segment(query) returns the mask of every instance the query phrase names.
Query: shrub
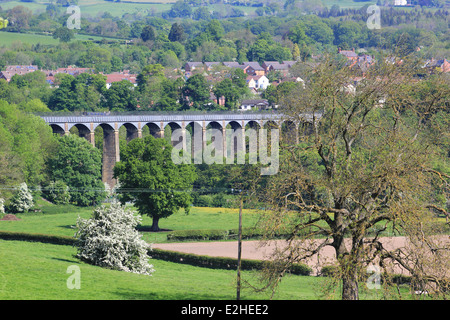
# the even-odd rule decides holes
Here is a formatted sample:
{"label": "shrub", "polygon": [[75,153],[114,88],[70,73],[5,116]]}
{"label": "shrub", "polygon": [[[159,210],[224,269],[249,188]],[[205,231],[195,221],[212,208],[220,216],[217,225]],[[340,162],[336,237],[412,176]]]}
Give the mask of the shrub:
{"label": "shrub", "polygon": [[[225,257],[215,257],[200,255],[155,249],[152,254],[154,258],[174,262],[209,268],[233,270],[237,268],[237,259]],[[271,262],[257,260],[243,259],[241,261],[241,270],[259,270],[264,268],[265,264]],[[291,274],[302,275],[310,275],[312,269],[306,265],[302,264],[294,264],[289,271]]]}
{"label": "shrub", "polygon": [[18,213],[27,212],[32,208],[34,204],[32,195],[30,191],[28,189],[27,185],[24,181],[22,184],[20,184],[18,189],[12,198],[10,202],[9,210],[14,213]]}
{"label": "shrub", "polygon": [[177,230],[171,232],[167,234],[167,239],[170,241],[175,241],[196,240],[222,240],[227,239],[228,233],[226,230]]}
{"label": "shrub", "polygon": [[59,180],[55,181],[51,181],[46,186],[45,184],[42,190],[43,196],[49,201],[56,204],[68,204],[70,200],[70,198],[69,187],[63,182]]}
{"label": "shrub", "polygon": [[149,245],[142,239],[142,235],[134,228],[141,222],[140,216],[135,216],[133,212],[120,205],[117,200],[114,200],[109,207],[103,206],[95,210],[91,219],[78,219],[77,224],[78,230],[76,234],[78,251],[77,257],[92,264],[113,269],[142,274],[151,275],[154,271],[153,266],[149,264],[147,253],[149,249]]}
{"label": "shrub", "polygon": [[212,197],[209,195],[199,195],[195,200],[194,205],[200,207],[211,207],[212,205]]}

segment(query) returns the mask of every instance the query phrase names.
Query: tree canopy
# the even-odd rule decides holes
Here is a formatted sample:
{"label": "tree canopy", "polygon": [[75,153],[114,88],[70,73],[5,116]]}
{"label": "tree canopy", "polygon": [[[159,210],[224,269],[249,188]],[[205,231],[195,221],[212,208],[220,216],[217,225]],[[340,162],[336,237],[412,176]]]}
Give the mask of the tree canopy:
{"label": "tree canopy", "polygon": [[124,148],[120,151],[120,160],[114,168],[114,176],[119,182],[118,193],[122,202],[129,201],[133,201],[135,206],[141,215],[149,215],[153,220],[152,231],[159,231],[159,219],[167,217],[175,213],[182,207],[188,214],[192,199],[190,195],[191,188],[196,177],[195,170],[192,165],[180,164],[174,164],[172,160],[172,146],[166,139],[157,139],[150,135],[141,139],[134,139]]}

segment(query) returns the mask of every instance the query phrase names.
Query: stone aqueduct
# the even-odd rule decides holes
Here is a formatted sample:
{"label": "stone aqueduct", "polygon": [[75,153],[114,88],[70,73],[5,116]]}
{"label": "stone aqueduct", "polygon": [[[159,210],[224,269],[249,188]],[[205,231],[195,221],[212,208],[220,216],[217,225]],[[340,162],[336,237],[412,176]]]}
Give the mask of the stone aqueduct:
{"label": "stone aqueduct", "polygon": [[[185,130],[190,125],[193,131],[201,130],[202,146],[206,145],[206,129],[211,128],[223,130],[227,128],[235,129],[256,128],[262,128],[273,127],[281,129],[281,133],[287,127],[291,133],[296,132],[292,137],[298,141],[299,130],[303,128],[304,123],[310,122],[313,116],[306,116],[303,124],[290,121],[286,120],[279,113],[236,113],[214,114],[202,113],[204,114],[144,115],[112,115],[98,114],[66,116],[41,116],[52,128],[54,133],[64,135],[69,134],[73,126],[78,129],[79,136],[83,137],[95,146],[95,130],[99,125],[103,130],[103,151],[102,180],[112,186],[116,184],[113,178],[113,168],[116,162],[120,161],[119,138],[119,130],[122,126],[126,128],[126,137],[127,143],[133,139],[142,137],[143,127],[148,126],[150,134],[156,137],[164,137],[164,130],[168,125],[172,130],[179,129]],[[225,134],[223,134],[224,139],[223,144],[224,150],[226,150]]]}

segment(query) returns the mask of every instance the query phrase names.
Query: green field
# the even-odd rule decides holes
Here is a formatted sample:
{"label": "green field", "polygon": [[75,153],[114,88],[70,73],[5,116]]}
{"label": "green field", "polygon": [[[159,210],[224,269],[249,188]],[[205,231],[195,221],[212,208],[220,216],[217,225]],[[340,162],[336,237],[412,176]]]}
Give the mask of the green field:
{"label": "green field", "polygon": [[[83,263],[74,257],[77,249],[70,246],[55,245],[31,242],[0,240],[0,299],[104,299],[108,300],[125,299],[234,299],[236,271],[216,270],[157,260],[151,260],[156,271],[151,277],[110,270]],[[78,208],[71,206],[55,206],[40,200],[37,205],[44,212],[17,215],[21,221],[0,221],[0,230],[58,235],[73,236],[75,231],[74,227],[78,216],[85,218],[91,217],[93,208]],[[188,216],[181,211],[166,219],[160,221],[160,227],[175,230],[185,229],[228,228],[236,228],[238,219],[238,212],[234,209],[210,208],[193,208]],[[317,288],[324,280],[323,278],[299,276],[287,276],[274,299],[319,299]],[[81,273],[81,290],[69,290],[66,285],[67,276],[66,269],[72,265],[79,266]],[[242,291],[242,299],[269,299],[269,292],[261,294],[249,289]],[[247,209],[244,213],[244,226],[251,226],[257,220],[257,214]],[[165,241],[165,232],[144,235],[148,242]],[[243,272],[243,278],[256,283],[256,272]],[[151,225],[151,220],[144,216],[142,226]]]}
{"label": "green field", "polygon": [[[33,45],[40,43],[42,45],[56,45],[59,43],[59,39],[55,39],[50,35],[46,35],[26,33],[17,33],[0,31],[0,47],[4,46],[9,47],[15,43],[19,43],[19,42],[28,44]],[[75,34],[74,40],[83,40],[81,41],[92,40],[99,41],[103,39],[103,38],[107,39],[118,40],[112,38],[96,36],[89,35]]]}
{"label": "green field", "polygon": [[4,32],[0,31],[0,47],[4,45],[8,47],[15,43],[19,42],[31,44],[33,45],[39,43],[43,45],[55,45],[59,43],[59,40],[55,39],[51,36],[40,35],[32,34],[18,33]]}
{"label": "green field", "polygon": [[[168,11],[176,0],[144,0],[122,1],[120,3],[101,0],[79,0],[77,5],[80,7],[82,16],[84,14],[95,17],[98,13],[109,12],[111,15],[120,17],[125,13],[139,13],[144,16],[148,14],[160,13],[164,11]],[[25,3],[18,1],[1,2],[1,7],[5,10],[10,9],[18,5],[24,5],[35,13],[44,12],[49,1],[43,0],[36,0],[30,3]],[[352,0],[324,0],[319,3],[330,8],[333,5],[338,5],[342,8],[360,8],[365,5],[376,4],[376,0],[365,2],[355,2]],[[256,7],[235,6],[233,7],[243,11],[247,14],[251,15],[255,14]],[[219,11],[223,10],[223,4],[208,6],[212,10]],[[284,5],[284,1],[280,1],[280,6]]]}
{"label": "green field", "polygon": [[[108,12],[112,15],[120,17],[125,13],[140,13],[144,16],[151,13],[157,13],[169,10],[173,1],[166,0],[156,1],[157,3],[152,4],[146,3],[128,3],[126,2],[116,3],[100,0],[79,0],[77,5],[80,7],[81,15],[85,14],[94,17],[99,13]],[[36,1],[32,3],[25,3],[18,1],[12,1],[8,2],[2,2],[0,5],[5,11],[19,5],[25,6],[34,12],[33,13],[45,12],[48,1]],[[142,2],[138,0],[137,2]]]}
{"label": "green field", "polygon": [[[85,219],[89,218],[92,214],[93,208],[80,208],[72,206],[57,206],[41,203],[37,205],[42,211],[42,213],[20,214],[15,215],[20,218],[20,221],[0,221],[0,230],[5,231],[49,234],[61,236],[74,236],[76,223],[78,216]],[[188,216],[182,210],[166,219],[161,219],[159,225],[161,229],[176,230],[199,229],[221,229],[226,230],[238,227],[238,209],[216,208],[207,208],[193,207]],[[159,232],[155,233],[143,232],[143,236],[146,241],[153,243],[165,242],[167,232]],[[243,219],[243,227],[250,227],[254,226],[258,218],[258,214],[250,210],[244,210]],[[152,224],[151,218],[147,216],[142,216],[142,222],[141,227],[144,229]]]}
{"label": "green field", "polygon": [[[137,299],[154,300],[166,300],[214,299],[229,300],[235,298],[235,271],[217,270],[167,262],[159,260],[152,260],[155,270],[151,277],[106,269],[83,263],[74,257],[76,251],[74,247],[29,242],[0,240],[0,300],[14,299],[25,300],[31,299],[36,300],[69,300],[73,299],[82,300],[133,300]],[[323,282],[324,278],[300,276],[287,276],[283,282],[275,298],[284,300],[311,299],[319,298],[317,288]],[[81,289],[67,289],[67,280],[70,275],[66,273],[68,266],[77,265],[80,269]],[[269,293],[260,294],[248,289],[242,292],[242,299],[269,299]],[[243,278],[251,280],[255,278],[255,274],[251,272],[244,272]]]}
{"label": "green field", "polygon": [[[69,246],[20,241],[0,240],[0,300],[16,299],[51,300],[133,300],[137,299],[152,300],[203,300],[231,300],[235,298],[236,271],[231,270],[212,269],[154,259],[150,260],[156,270],[151,277],[106,269],[84,263],[75,257],[76,248]],[[18,214],[19,221],[0,221],[0,231],[7,231],[66,236],[74,236],[77,217],[90,218],[94,208],[82,208],[69,205],[57,206],[37,198],[35,206],[43,212]],[[229,229],[236,228],[238,224],[238,210],[222,208],[205,208],[193,207],[189,215],[181,211],[165,219],[160,220],[160,228],[172,230],[199,229]],[[339,288],[325,296],[325,289],[330,283],[329,278],[308,276],[285,275],[273,299],[283,300],[339,299]],[[79,266],[81,274],[81,289],[68,289],[66,283],[68,277],[67,268],[74,265]],[[269,299],[271,292],[257,292],[245,285],[241,292],[241,298],[245,300],[257,299],[262,300]],[[243,210],[243,227],[254,226],[259,216],[257,211]],[[143,232],[145,240],[150,243],[165,242],[167,232],[159,232],[155,233]],[[258,271],[243,271],[242,279],[256,286],[262,285],[258,280]],[[365,290],[365,285],[361,284],[361,299],[379,299],[380,290]],[[144,215],[141,227],[150,226],[152,221]],[[407,288],[401,288],[402,292],[407,293]]]}

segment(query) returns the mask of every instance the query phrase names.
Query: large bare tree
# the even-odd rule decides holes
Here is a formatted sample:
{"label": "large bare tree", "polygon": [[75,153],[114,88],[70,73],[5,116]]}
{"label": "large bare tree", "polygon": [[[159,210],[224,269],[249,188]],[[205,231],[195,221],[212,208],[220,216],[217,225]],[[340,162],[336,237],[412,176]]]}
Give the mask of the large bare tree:
{"label": "large bare tree", "polygon": [[[300,124],[297,139],[298,143],[285,146],[280,157],[280,173],[273,178],[264,198],[272,200],[271,210],[266,210],[262,224],[266,228],[268,239],[274,233],[290,233],[289,237],[274,251],[271,263],[263,276],[269,286],[274,289],[292,264],[315,256],[328,246],[334,247],[336,273],[342,285],[342,299],[359,299],[359,282],[367,276],[367,267],[372,264],[380,266],[382,271],[393,272],[389,267],[396,265],[411,276],[415,285],[419,284],[430,293],[448,294],[450,265],[448,236],[433,236],[440,232],[435,227],[448,228],[442,220],[440,226],[436,221],[437,213],[449,215],[445,206],[449,194],[450,120],[449,77],[429,74],[424,78],[417,77],[419,64],[415,61],[387,59],[377,61],[362,77],[356,78],[353,69],[331,60],[309,70],[304,87],[283,98],[281,104],[287,119]],[[392,234],[405,236],[406,244],[401,248],[388,248],[381,238],[388,231]]]}

